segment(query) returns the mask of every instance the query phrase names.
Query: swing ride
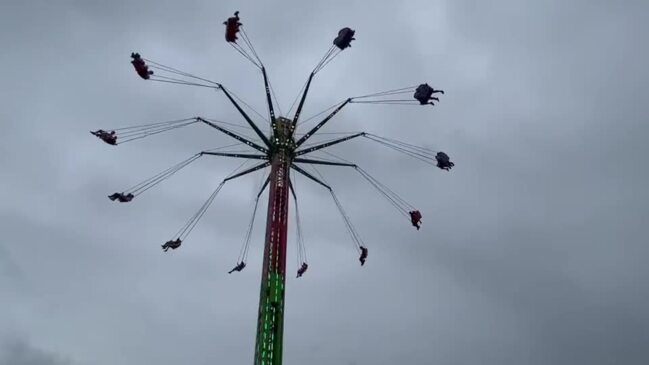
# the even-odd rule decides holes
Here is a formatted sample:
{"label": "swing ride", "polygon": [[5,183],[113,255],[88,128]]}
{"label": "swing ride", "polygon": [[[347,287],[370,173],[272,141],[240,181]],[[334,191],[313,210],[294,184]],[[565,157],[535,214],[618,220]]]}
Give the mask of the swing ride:
{"label": "swing ride", "polygon": [[[254,202],[254,208],[236,265],[229,273],[239,272],[245,268],[259,200],[267,187],[269,192],[254,364],[259,365],[277,365],[282,363],[288,215],[290,193],[295,207],[298,264],[297,277],[305,276],[308,266],[303,240],[296,190],[289,172],[293,171],[320,185],[330,193],[358,253],[360,264],[364,265],[368,256],[368,250],[332,188],[317,169],[316,165],[337,166],[351,168],[357,172],[419,231],[422,214],[412,205],[356,164],[327,152],[333,159],[311,158],[308,154],[357,138],[364,138],[446,171],[455,166],[446,153],[365,132],[341,134],[336,138],[320,143],[304,144],[347,105],[355,103],[412,105],[416,106],[431,105],[440,100],[434,94],[444,94],[426,83],[348,98],[305,120],[299,120],[313,77],[354,41],[355,31],[348,27],[341,29],[322,59],[314,67],[300,92],[301,97],[292,118],[288,118],[298,98],[284,116],[275,116],[275,106],[281,111],[270,82],[265,67],[244,30],[237,11],[233,16],[224,21],[226,42],[262,72],[265,89],[268,118],[258,113],[224,85],[162,64],[143,57],[138,53],[131,53],[132,64],[136,72],[143,80],[207,88],[221,91],[236,109],[256,136],[254,140],[231,130],[242,125],[199,116],[119,128],[97,130],[91,133],[106,143],[115,146],[192,125],[205,125],[234,139],[238,143],[199,152],[146,180],[108,196],[111,201],[127,203],[169,178],[195,161],[206,156],[225,157],[259,161],[256,165],[242,171],[240,167],[222,180],[198,211],[162,246],[163,251],[179,249],[196,226],[226,183],[257,171],[269,169]],[[243,107],[269,122],[271,133],[267,136],[259,128]],[[314,126],[302,134],[296,133],[299,127],[321,116],[328,113]],[[232,151],[237,146],[245,146],[249,151]]]}

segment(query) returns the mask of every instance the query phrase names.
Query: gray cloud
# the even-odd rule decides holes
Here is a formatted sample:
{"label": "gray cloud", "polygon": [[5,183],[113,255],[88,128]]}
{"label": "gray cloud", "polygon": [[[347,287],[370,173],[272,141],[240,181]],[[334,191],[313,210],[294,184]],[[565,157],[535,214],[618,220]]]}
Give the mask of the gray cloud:
{"label": "gray cloud", "polygon": [[35,348],[25,341],[15,339],[13,340],[7,340],[1,343],[0,344],[0,363],[4,364],[19,365],[67,365],[72,364],[67,360],[62,358],[56,354]]}
{"label": "gray cloud", "polygon": [[[317,76],[303,115],[310,116],[347,97],[427,81],[447,91],[436,108],[352,105],[341,112],[322,132],[362,130],[449,152],[458,166],[447,174],[363,139],[336,146],[330,151],[355,161],[424,212],[422,231],[415,231],[352,170],[322,168],[370,249],[369,263],[361,269],[328,192],[298,176],[296,182],[311,269],[303,279],[288,278],[284,363],[337,364],[646,364],[649,360],[649,299],[645,224],[649,219],[647,180],[647,94],[646,1],[558,1],[540,2],[416,1],[400,4],[354,2],[258,4],[254,2],[8,1],[0,13],[0,121],[5,136],[0,144],[0,295],[3,309],[0,324],[3,333],[25,333],[31,342],[7,341],[0,355],[1,364],[67,364],[63,354],[79,364],[245,363],[252,361],[263,236],[263,213],[259,214],[247,269],[237,276],[224,274],[234,265],[246,228],[259,175],[226,185],[205,217],[180,250],[163,256],[158,247],[198,208],[222,178],[239,165],[237,160],[202,159],[128,205],[110,204],[105,195],[146,178],[200,150],[230,143],[228,138],[196,126],[113,148],[98,143],[87,130],[202,115],[239,123],[244,123],[223,97],[211,91],[141,82],[127,62],[131,51],[224,83],[263,113],[263,91],[260,75],[223,41],[222,20],[237,9],[269,72],[284,112],[340,27],[355,27],[358,40]],[[297,270],[291,233],[288,271]]]}

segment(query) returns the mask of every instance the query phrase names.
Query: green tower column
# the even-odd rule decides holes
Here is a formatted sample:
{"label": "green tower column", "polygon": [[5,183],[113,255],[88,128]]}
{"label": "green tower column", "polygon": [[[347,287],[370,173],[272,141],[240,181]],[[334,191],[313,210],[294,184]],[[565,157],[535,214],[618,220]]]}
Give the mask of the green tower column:
{"label": "green tower column", "polygon": [[255,365],[282,365],[282,350],[284,315],[285,274],[286,264],[287,232],[289,191],[289,176],[293,147],[293,140],[290,131],[290,121],[279,117],[273,127],[274,133],[272,139],[271,170],[265,246],[262,272],[255,353]]}

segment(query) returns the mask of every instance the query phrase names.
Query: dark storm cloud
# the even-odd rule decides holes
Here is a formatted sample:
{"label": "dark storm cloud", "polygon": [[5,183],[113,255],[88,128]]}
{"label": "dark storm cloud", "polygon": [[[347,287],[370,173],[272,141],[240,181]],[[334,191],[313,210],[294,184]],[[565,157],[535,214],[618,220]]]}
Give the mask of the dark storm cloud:
{"label": "dark storm cloud", "polygon": [[[127,61],[131,51],[224,83],[263,113],[263,92],[260,75],[223,42],[222,20],[237,10],[267,67],[284,112],[339,28],[350,25],[357,30],[357,41],[317,76],[303,115],[308,117],[347,97],[426,81],[447,92],[434,109],[352,105],[343,110],[322,132],[363,130],[447,151],[458,166],[449,174],[434,170],[364,139],[336,146],[330,151],[354,160],[423,211],[424,227],[417,233],[352,170],[322,168],[370,249],[369,263],[361,270],[328,192],[298,175],[296,182],[311,268],[303,280],[288,276],[284,363],[335,364],[646,364],[649,360],[649,294],[645,224],[649,220],[647,154],[646,66],[647,3],[642,1],[484,2],[466,1],[393,3],[343,2],[271,2],[73,1],[8,1],[0,13],[0,119],[5,137],[0,145],[0,214],[3,237],[0,241],[0,335],[7,339],[0,353],[0,364],[101,364],[247,363],[252,362],[263,236],[263,214],[259,213],[247,269],[237,276],[224,275],[236,260],[261,174],[225,186],[202,222],[179,251],[162,256],[158,247],[198,208],[223,177],[238,166],[238,160],[202,159],[128,205],[110,204],[105,195],[146,178],[201,150],[231,143],[228,138],[196,126],[114,148],[98,143],[87,130],[202,115],[244,123],[222,96],[210,91],[141,82]],[[9,333],[24,333],[29,342],[18,340]],[[297,265],[292,258],[287,269],[293,273]],[[291,235],[289,258],[295,254]]]}
{"label": "dark storm cloud", "polygon": [[19,340],[8,340],[0,343],[0,363],[4,364],[19,365],[67,365],[72,364],[67,360],[63,359],[55,354],[49,352],[34,348],[29,343]]}

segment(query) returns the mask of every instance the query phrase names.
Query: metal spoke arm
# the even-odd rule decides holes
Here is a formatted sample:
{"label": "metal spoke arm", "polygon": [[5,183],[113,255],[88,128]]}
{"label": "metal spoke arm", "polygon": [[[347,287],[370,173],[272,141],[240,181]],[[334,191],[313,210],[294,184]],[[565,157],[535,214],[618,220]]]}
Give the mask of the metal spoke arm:
{"label": "metal spoke arm", "polygon": [[349,98],[335,109],[324,119],[308,132],[303,136],[296,142],[296,147],[298,147],[302,144],[316,132],[334,116],[346,105],[353,99]]}
{"label": "metal spoke arm", "polygon": [[312,72],[309,77],[304,91],[292,123],[292,130],[295,130],[300,115],[310,86],[312,80],[315,74],[316,73]]}
{"label": "metal spoke arm", "polygon": [[268,156],[264,155],[257,155],[249,154],[235,153],[213,152],[208,152],[204,151],[200,153],[201,156],[204,155],[222,156],[227,157],[240,158],[253,159],[268,160]]}
{"label": "metal spoke arm", "polygon": [[360,136],[364,136],[368,134],[365,132],[361,132],[356,134],[338,139],[328,142],[313,146],[296,152],[296,156],[302,155],[322,149],[348,140],[359,137]]}
{"label": "metal spoke arm", "polygon": [[270,174],[265,181],[258,194],[257,195],[256,199],[258,200],[260,196],[261,196],[265,189],[269,184],[270,180]]}
{"label": "metal spoke arm", "polygon": [[333,191],[331,187],[312,175],[304,170],[298,166],[292,163],[291,168],[292,168],[303,175],[315,182],[323,186],[329,190],[329,191]]}
{"label": "metal spoke arm", "polygon": [[297,205],[297,199],[296,194],[293,187],[292,181],[289,178],[289,187],[293,197],[296,205]]}
{"label": "metal spoke arm", "polygon": [[224,183],[226,182],[248,174],[256,171],[266,167],[270,165],[270,162],[266,162],[246,170],[234,175],[224,179],[223,182]]}
{"label": "metal spoke arm", "polygon": [[357,165],[355,164],[330,161],[313,159],[297,158],[293,160],[293,162],[298,163],[303,163],[318,164],[322,165],[339,166],[352,167],[357,168]]}
{"label": "metal spoke arm", "polygon": [[266,67],[262,67],[262,72],[264,80],[265,89],[267,100],[269,112],[271,119],[271,124],[275,121],[275,117],[274,110],[272,102],[271,93],[269,86],[267,75],[265,68]]}
{"label": "metal spoke arm", "polygon": [[226,96],[231,102],[248,123],[263,142],[269,147],[271,146],[270,142],[268,139],[251,119],[245,112],[232,97],[224,87],[220,84],[220,88]]}
{"label": "metal spoke arm", "polygon": [[241,136],[237,135],[237,134],[215,124],[200,117],[198,117],[197,120],[206,124],[233,138],[234,138],[241,142],[266,154],[268,153],[268,149],[257,144]]}

